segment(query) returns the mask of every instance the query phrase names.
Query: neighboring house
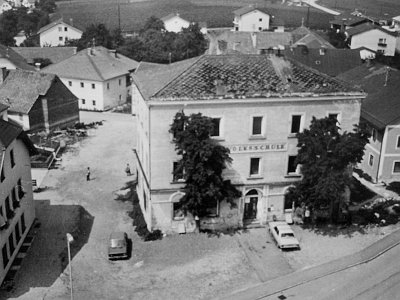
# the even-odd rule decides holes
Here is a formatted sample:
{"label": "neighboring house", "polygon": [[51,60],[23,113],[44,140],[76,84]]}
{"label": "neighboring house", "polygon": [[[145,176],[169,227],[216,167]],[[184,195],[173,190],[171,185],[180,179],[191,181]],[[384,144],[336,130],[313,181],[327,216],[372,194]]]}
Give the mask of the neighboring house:
{"label": "neighboring house", "polygon": [[27,63],[33,65],[35,64],[35,59],[48,59],[53,65],[69,58],[77,53],[77,47],[12,47],[12,49],[21,56],[22,56]]}
{"label": "neighboring house", "polygon": [[241,8],[234,11],[234,31],[241,31],[252,32],[270,30],[271,14],[264,8],[258,8],[251,6],[247,6]]}
{"label": "neighboring house", "polygon": [[291,33],[293,40],[293,46],[295,47],[299,45],[314,49],[324,48],[329,49],[335,49],[335,47],[322,37],[320,35],[313,31],[302,25],[291,32]]}
{"label": "neighboring house", "polygon": [[0,87],[0,102],[9,106],[8,114],[9,118],[20,124],[27,131],[31,132],[44,131],[48,132],[58,128],[63,128],[74,125],[79,119],[79,114],[78,99],[69,90],[56,75],[22,70],[11,70]]}
{"label": "neighboring house", "polygon": [[392,18],[392,26],[391,24],[390,29],[397,32],[400,31],[400,16],[397,16]]}
{"label": "neighboring house", "polygon": [[278,49],[282,49],[286,46],[293,44],[292,35],[288,32],[239,32],[227,30],[219,31],[210,30],[207,35],[207,39],[209,40],[209,47],[206,54],[227,54],[235,52],[246,54],[259,54]]}
{"label": "neighboring house", "polygon": [[331,25],[331,28],[337,30],[344,32],[344,31],[356,26],[367,23],[371,22],[368,18],[359,16],[349,13],[344,13],[334,17],[334,19],[329,21]]}
{"label": "neighboring house", "polygon": [[64,21],[62,18],[45,26],[40,28],[38,32],[40,39],[40,47],[51,46],[64,46],[68,40],[80,39],[83,33],[83,31],[73,26],[72,21],[68,22]]}
{"label": "neighboring house", "polygon": [[127,102],[130,90],[131,82],[131,74],[139,63],[118,53],[114,50],[110,50],[100,46],[96,47],[85,49],[65,60],[42,69],[42,72],[56,74],[68,88],[71,92],[79,98],[79,108],[86,110],[104,111]]}
{"label": "neighboring house", "polygon": [[20,46],[26,39],[25,31],[23,30],[22,30],[18,32],[16,36],[14,36],[15,44],[16,46]]}
{"label": "neighboring house", "polygon": [[164,22],[165,31],[174,32],[176,33],[181,32],[183,28],[187,28],[189,27],[191,23],[181,17],[180,17],[179,13],[172,13],[160,19]]}
{"label": "neighboring house", "polygon": [[32,66],[26,63],[25,59],[22,56],[18,54],[11,48],[0,44],[0,68],[5,68],[10,70],[13,69],[34,70],[36,69]]}
{"label": "neighboring house", "polygon": [[366,122],[371,130],[371,135],[370,142],[366,146],[365,152],[363,160],[359,165],[362,170],[371,177],[373,182],[383,182],[400,181],[400,104],[399,100],[400,90],[400,71],[380,64],[365,64],[340,75],[339,78],[352,84],[356,84],[365,90],[367,96],[361,107],[361,120]]}
{"label": "neighboring house", "polygon": [[22,6],[27,7],[25,8],[31,9],[35,8],[35,4],[36,0],[23,0],[22,2]]}
{"label": "neighboring house", "polygon": [[359,121],[361,102],[365,94],[346,84],[294,61],[273,55],[207,55],[167,65],[141,63],[134,75],[133,96],[134,112],[137,116],[137,140],[136,151],[138,181],[136,189],[141,208],[149,229],[160,229],[165,232],[171,231],[180,232],[193,230],[193,222],[181,217],[178,203],[183,194],[180,190],[184,185],[183,175],[172,174],[179,159],[169,130],[176,113],[182,110],[188,115],[199,112],[213,119],[214,127],[212,138],[229,149],[232,163],[223,173],[224,179],[229,180],[242,192],[243,197],[235,200],[236,208],[231,208],[227,203],[217,201],[208,207],[209,215],[201,220],[201,228],[217,229],[242,226],[249,223],[264,224],[273,218],[284,219],[284,200],[288,187],[302,178],[295,160],[298,150],[296,135],[310,124],[312,117],[335,116],[340,123],[342,130],[351,131]]}
{"label": "neighboring house", "polygon": [[377,25],[370,23],[366,23],[349,29],[345,31],[348,42],[351,49],[356,49],[362,47],[364,47],[377,52],[379,54],[386,56],[395,56],[397,34],[393,32],[387,30]]}
{"label": "neighboring house", "polygon": [[0,280],[0,284],[5,280],[7,272],[11,269],[14,262],[26,236],[34,221],[35,217],[35,210],[33,198],[30,159],[30,155],[36,154],[36,149],[25,133],[22,128],[10,122],[0,118],[0,222]]}
{"label": "neighboring house", "polygon": [[296,47],[289,47],[283,52],[285,56],[317,70],[321,72],[334,77],[365,63],[365,58],[361,52],[361,49],[345,49],[327,48],[323,47],[315,49],[300,45]]}
{"label": "neighboring house", "polygon": [[0,14],[4,13],[4,12],[12,9],[12,5],[7,1],[3,0],[0,0]]}

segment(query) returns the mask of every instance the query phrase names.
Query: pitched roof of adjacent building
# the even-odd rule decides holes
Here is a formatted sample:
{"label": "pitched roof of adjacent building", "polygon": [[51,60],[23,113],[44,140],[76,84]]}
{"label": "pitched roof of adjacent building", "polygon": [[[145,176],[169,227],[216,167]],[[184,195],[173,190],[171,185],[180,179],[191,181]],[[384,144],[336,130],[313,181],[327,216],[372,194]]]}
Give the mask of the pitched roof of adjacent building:
{"label": "pitched roof of adjacent building", "polygon": [[43,72],[48,73],[57,74],[60,78],[80,79],[84,80],[103,81],[128,74],[138,66],[138,62],[118,53],[114,50],[110,50],[101,46],[85,49],[65,60],[42,69]]}
{"label": "pitched roof of adjacent building", "polygon": [[266,8],[260,7],[255,7],[251,5],[250,6],[246,6],[238,9],[233,12],[236,16],[241,16],[255,10],[258,10],[266,14],[271,15]]}
{"label": "pitched roof of adjacent building", "polygon": [[15,65],[17,69],[30,70],[35,70],[35,68],[25,62],[24,58],[9,47],[0,44],[0,58],[3,58],[8,60],[13,64]]}
{"label": "pitched roof of adjacent building", "polygon": [[28,114],[33,105],[40,96],[45,96],[56,78],[56,75],[22,70],[11,70],[2,85],[0,85],[0,102],[9,106],[9,110],[18,113]]}
{"label": "pitched roof of adjacent building", "polygon": [[83,33],[83,31],[75,26],[70,23],[72,22],[63,20],[63,18],[61,18],[57,20],[46,25],[42,27],[38,30],[37,34],[40,34],[60,24],[64,24],[72,27],[78,31],[81,31],[79,32]]}
{"label": "pitched roof of adjacent building", "polygon": [[356,67],[361,65],[363,62],[360,55],[360,49],[354,49],[318,48],[317,49],[300,46],[296,47],[291,47],[284,51],[284,55],[321,72],[331,76],[336,76]]}
{"label": "pitched roof of adjacent building", "polygon": [[318,48],[323,47],[327,48],[334,49],[335,47],[329,43],[329,42],[313,31],[304,26],[300,26],[291,32],[293,40],[294,46],[301,45],[305,45],[310,48]]}
{"label": "pitched roof of adjacent building", "polygon": [[340,26],[355,26],[355,25],[367,22],[371,22],[367,19],[369,18],[357,16],[349,13],[344,13],[334,17],[334,19],[329,21],[332,24]]}
{"label": "pitched roof of adjacent building", "polygon": [[134,76],[134,80],[146,100],[159,100],[163,101],[227,99],[264,98],[279,97],[293,97],[317,95],[348,95],[352,94],[363,95],[359,90],[342,82],[292,60],[272,55],[204,55],[199,58],[177,64],[173,64],[162,67],[148,68],[143,71],[139,68]]}
{"label": "pitched roof of adjacent building", "polygon": [[379,129],[383,129],[387,125],[400,123],[400,103],[399,99],[400,91],[400,71],[380,64],[374,64],[372,65],[364,64],[337,76],[342,79],[352,84],[356,84],[363,88],[367,94],[367,98],[363,101],[361,109],[361,116]]}
{"label": "pitched roof of adjacent building", "polygon": [[176,17],[177,17],[183,20],[188,22],[188,21],[182,18],[179,13],[171,13],[166,16],[161,18],[162,21],[165,22]]}
{"label": "pitched roof of adjacent building", "polygon": [[28,63],[33,64],[35,58],[49,59],[53,64],[58,63],[72,56],[77,53],[77,47],[12,47],[12,49],[24,58]]}
{"label": "pitched roof of adjacent building", "polygon": [[346,31],[348,35],[349,36],[353,36],[357,35],[361,33],[367,32],[373,30],[379,30],[389,35],[396,37],[397,35],[397,33],[389,31],[385,29],[380,26],[376,25],[372,23],[366,23],[347,29]]}

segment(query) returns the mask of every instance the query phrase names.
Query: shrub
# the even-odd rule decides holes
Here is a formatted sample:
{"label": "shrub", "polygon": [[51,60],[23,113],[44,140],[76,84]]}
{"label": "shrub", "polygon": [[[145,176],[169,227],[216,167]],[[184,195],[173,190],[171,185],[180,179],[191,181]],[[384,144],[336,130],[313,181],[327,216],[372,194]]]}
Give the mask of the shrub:
{"label": "shrub", "polygon": [[400,182],[392,182],[388,184],[387,189],[388,190],[392,191],[398,194],[400,194]]}

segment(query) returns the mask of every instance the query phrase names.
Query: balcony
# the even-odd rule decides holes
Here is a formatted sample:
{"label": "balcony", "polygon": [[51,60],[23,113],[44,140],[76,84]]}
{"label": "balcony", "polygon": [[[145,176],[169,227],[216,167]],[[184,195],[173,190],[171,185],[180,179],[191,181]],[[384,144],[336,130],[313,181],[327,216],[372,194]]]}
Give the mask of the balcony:
{"label": "balcony", "polygon": [[378,43],[378,46],[381,47],[387,47],[387,44],[385,43]]}

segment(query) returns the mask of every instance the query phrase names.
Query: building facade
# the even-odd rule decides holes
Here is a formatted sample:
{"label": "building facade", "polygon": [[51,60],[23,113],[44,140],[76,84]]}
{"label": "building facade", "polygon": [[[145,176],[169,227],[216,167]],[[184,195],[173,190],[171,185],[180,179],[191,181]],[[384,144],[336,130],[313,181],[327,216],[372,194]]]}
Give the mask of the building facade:
{"label": "building facade", "polygon": [[79,100],[79,108],[85,110],[102,111],[111,109],[113,107],[126,103],[130,96],[131,74],[136,68],[138,63],[118,53],[114,50],[110,50],[100,46],[96,47],[85,49],[72,56],[65,60],[42,69],[42,72],[47,73],[56,74],[64,84]]}
{"label": "building facade", "polygon": [[35,153],[35,148],[24,133],[21,128],[3,119],[0,119],[0,146],[3,149],[0,154],[0,247],[1,251],[0,266],[0,283],[3,281],[13,262],[27,234],[35,219],[35,212],[33,200],[30,160],[30,155]]}
{"label": "building facade", "polygon": [[215,126],[212,138],[229,149],[233,162],[223,173],[224,179],[229,180],[242,192],[242,197],[236,200],[236,207],[232,208],[227,203],[217,202],[209,208],[210,215],[201,219],[201,228],[220,229],[231,227],[240,227],[249,222],[264,224],[273,218],[284,218],[284,195],[290,185],[302,178],[295,160],[297,153],[297,140],[295,135],[307,127],[313,116],[320,118],[334,115],[341,124],[342,130],[350,130],[359,119],[361,101],[366,95],[337,81],[292,61],[272,55],[220,55],[202,57],[166,66],[151,66],[141,65],[135,74],[133,96],[138,125],[136,154],[138,170],[138,180],[137,191],[143,213],[149,229],[160,229],[166,232],[181,232],[183,227],[187,231],[193,230],[192,222],[182,216],[179,210],[179,201],[183,194],[184,177],[174,176],[174,169],[179,158],[175,151],[171,135],[168,131],[176,113],[183,110],[185,114],[199,113],[212,118]]}
{"label": "building facade", "polygon": [[60,19],[43,27],[39,29],[38,33],[40,38],[40,46],[43,47],[48,46],[46,47],[53,46],[64,46],[68,40],[80,39],[83,33],[81,30],[66,22]]}
{"label": "building facade", "polygon": [[174,32],[176,33],[181,32],[183,28],[187,28],[190,26],[190,22],[184,19],[178,14],[171,14],[161,19],[164,23],[164,27],[166,31],[170,32]]}
{"label": "building facade", "polygon": [[234,11],[234,31],[243,31],[252,32],[268,30],[270,29],[270,23],[271,15],[260,8],[255,8],[250,6],[248,7],[244,7]]}

